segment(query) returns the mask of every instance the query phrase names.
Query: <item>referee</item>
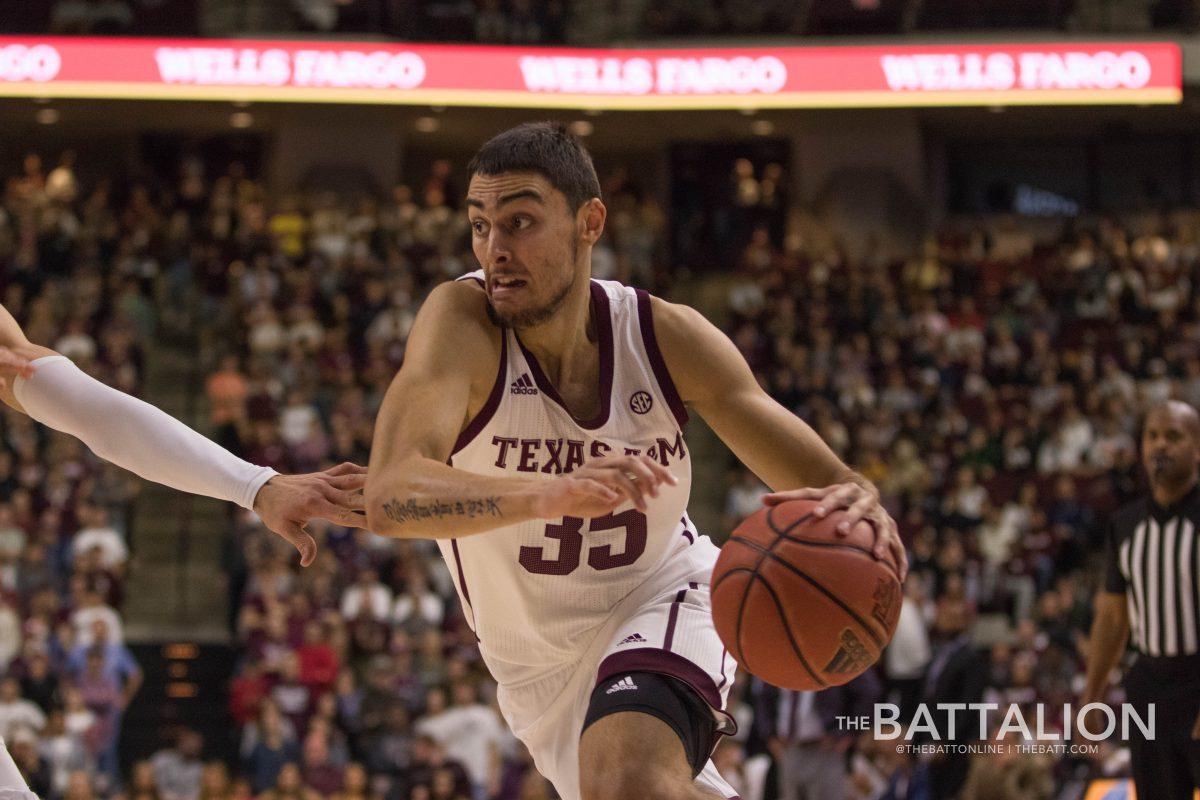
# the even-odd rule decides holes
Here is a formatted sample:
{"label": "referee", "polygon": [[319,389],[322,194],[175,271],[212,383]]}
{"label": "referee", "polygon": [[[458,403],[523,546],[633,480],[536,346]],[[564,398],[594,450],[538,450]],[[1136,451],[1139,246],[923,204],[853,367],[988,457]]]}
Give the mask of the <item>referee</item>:
{"label": "referee", "polygon": [[[1200,413],[1185,403],[1170,400],[1151,409],[1144,423],[1141,448],[1151,490],[1148,496],[1133,501],[1113,514],[1108,530],[1106,581],[1102,591],[1098,592],[1087,661],[1086,686],[1080,703],[1103,702],[1110,676],[1131,638],[1138,655],[1123,680],[1127,699],[1141,719],[1149,721],[1148,706],[1154,704],[1154,741],[1148,741],[1134,723],[1129,726],[1133,777],[1138,797],[1150,800],[1192,800],[1194,788],[1200,787],[1200,534]],[[1089,720],[1089,731],[1099,727]]]}

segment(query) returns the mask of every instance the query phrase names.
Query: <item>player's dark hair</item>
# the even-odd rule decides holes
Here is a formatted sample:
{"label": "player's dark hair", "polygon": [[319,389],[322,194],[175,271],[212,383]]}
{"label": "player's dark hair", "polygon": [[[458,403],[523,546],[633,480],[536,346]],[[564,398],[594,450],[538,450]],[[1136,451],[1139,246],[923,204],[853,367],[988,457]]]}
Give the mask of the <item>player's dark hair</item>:
{"label": "player's dark hair", "polygon": [[553,122],[531,122],[522,124],[498,134],[483,145],[470,162],[468,169],[470,177],[476,174],[493,175],[510,172],[535,172],[545,177],[553,187],[564,194],[570,211],[575,212],[586,202],[601,195],[599,182],[591,156],[578,138],[569,132],[564,124]]}

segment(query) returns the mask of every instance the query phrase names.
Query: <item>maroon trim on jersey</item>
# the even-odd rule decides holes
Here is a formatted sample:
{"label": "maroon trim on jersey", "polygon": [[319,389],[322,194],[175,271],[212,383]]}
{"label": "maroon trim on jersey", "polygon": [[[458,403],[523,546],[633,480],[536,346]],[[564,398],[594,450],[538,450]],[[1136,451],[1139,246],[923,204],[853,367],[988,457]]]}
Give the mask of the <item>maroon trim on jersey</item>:
{"label": "maroon trim on jersey", "polygon": [[459,580],[459,585],[461,589],[463,597],[468,606],[472,606],[467,585],[462,565],[462,562],[456,538],[451,540],[452,551]]}
{"label": "maroon trim on jersey", "polygon": [[668,622],[664,639],[663,649],[670,651],[672,645],[674,632],[676,625],[679,608],[686,595],[687,591],[698,589],[698,584],[690,581],[688,587],[678,592],[675,599],[672,604],[669,614]]}
{"label": "maroon trim on jersey", "polygon": [[651,302],[649,293],[642,289],[635,289],[637,299],[638,317],[644,345],[654,374],[659,387],[678,423],[681,428],[688,422],[689,415],[671,377],[658,345],[654,329]]}
{"label": "maroon trim on jersey", "polygon": [[655,648],[636,648],[612,654],[602,661],[598,670],[595,685],[599,685],[618,674],[639,671],[668,675],[686,683],[692,688],[715,710],[722,711],[721,697],[716,685],[708,674],[693,662],[678,654]]}
{"label": "maroon trim on jersey", "polygon": [[481,288],[486,288],[484,280],[478,276],[473,274],[467,274],[455,279],[457,281],[475,280],[479,284]]}
{"label": "maroon trim on jersey", "polygon": [[452,449],[451,458],[469,444],[482,430],[494,415],[500,404],[505,386],[507,371],[507,330],[501,327],[501,347],[497,377],[492,389],[484,405],[476,415],[460,433]]}
{"label": "maroon trim on jersey", "polygon": [[724,686],[727,681],[727,678],[724,671],[724,663],[727,653],[727,649],[723,647],[720,660],[720,669],[721,681],[717,686],[718,690]]}
{"label": "maroon trim on jersey", "polygon": [[572,414],[551,381],[546,376],[536,358],[521,342],[517,335],[517,343],[525,357],[538,388],[567,412],[579,427],[593,430],[601,427],[608,421],[610,413],[614,366],[613,335],[611,315],[607,293],[599,283],[592,281],[590,285],[593,314],[595,320],[600,354],[600,373],[599,388],[601,404],[598,414],[594,419],[585,421],[577,418]]}

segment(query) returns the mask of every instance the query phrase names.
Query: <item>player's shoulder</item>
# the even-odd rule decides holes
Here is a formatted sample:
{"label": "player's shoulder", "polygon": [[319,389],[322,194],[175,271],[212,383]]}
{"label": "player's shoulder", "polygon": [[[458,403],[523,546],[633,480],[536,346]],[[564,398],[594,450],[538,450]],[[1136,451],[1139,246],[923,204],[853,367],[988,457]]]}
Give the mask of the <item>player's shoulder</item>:
{"label": "player's shoulder", "polygon": [[502,331],[489,314],[487,298],[481,284],[474,281],[457,280],[443,282],[432,289],[422,305],[409,341],[409,349],[421,352],[427,347],[439,351],[438,355],[445,355],[447,351],[452,351],[459,366],[476,362],[492,363],[501,346]]}
{"label": "player's shoulder", "polygon": [[[654,295],[644,294],[645,300],[652,319],[655,332],[661,343],[669,344],[677,340],[683,343],[711,324],[697,309],[685,304],[672,302]],[[664,339],[671,340],[663,343]]]}
{"label": "player's shoulder", "polygon": [[498,335],[499,329],[489,314],[487,297],[481,285],[473,281],[456,280],[440,283],[432,289],[422,305],[421,312],[426,318],[426,323],[434,322],[440,327],[457,335],[472,336],[483,335],[490,339]]}

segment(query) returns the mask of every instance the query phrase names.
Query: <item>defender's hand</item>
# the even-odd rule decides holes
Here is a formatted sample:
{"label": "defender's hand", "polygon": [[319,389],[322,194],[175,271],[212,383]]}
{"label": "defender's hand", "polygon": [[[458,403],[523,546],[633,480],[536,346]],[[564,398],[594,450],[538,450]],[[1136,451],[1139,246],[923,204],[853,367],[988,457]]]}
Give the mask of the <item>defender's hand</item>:
{"label": "defender's hand", "polygon": [[657,497],[662,484],[676,485],[678,481],[666,468],[646,455],[631,456],[608,456],[587,462],[577,470],[548,481],[535,498],[534,512],[539,518],[550,519],[566,516],[589,518],[609,513],[626,500],[630,500],[638,510],[645,512],[647,508],[647,497]]}
{"label": "defender's hand", "polygon": [[823,488],[807,488],[767,494],[762,498],[765,505],[772,506],[793,500],[809,500],[820,501],[814,512],[820,519],[837,509],[847,509],[836,529],[837,534],[846,536],[858,522],[864,520],[870,523],[875,533],[873,555],[877,558],[882,558],[890,552],[898,571],[898,578],[903,582],[909,570],[904,546],[900,539],[896,523],[882,506],[874,494],[859,484],[851,482],[831,485]]}
{"label": "defender's hand", "polygon": [[36,370],[31,361],[8,347],[0,346],[0,388],[9,389],[16,378],[27,378],[32,377]]}
{"label": "defender's hand", "polygon": [[318,518],[347,527],[366,527],[362,489],[365,484],[367,468],[346,462],[326,471],[299,475],[279,475],[271,478],[257,493],[254,503],[254,510],[269,529],[295,546],[301,555],[301,566],[309,566],[315,558],[316,542],[303,528],[311,519]]}

